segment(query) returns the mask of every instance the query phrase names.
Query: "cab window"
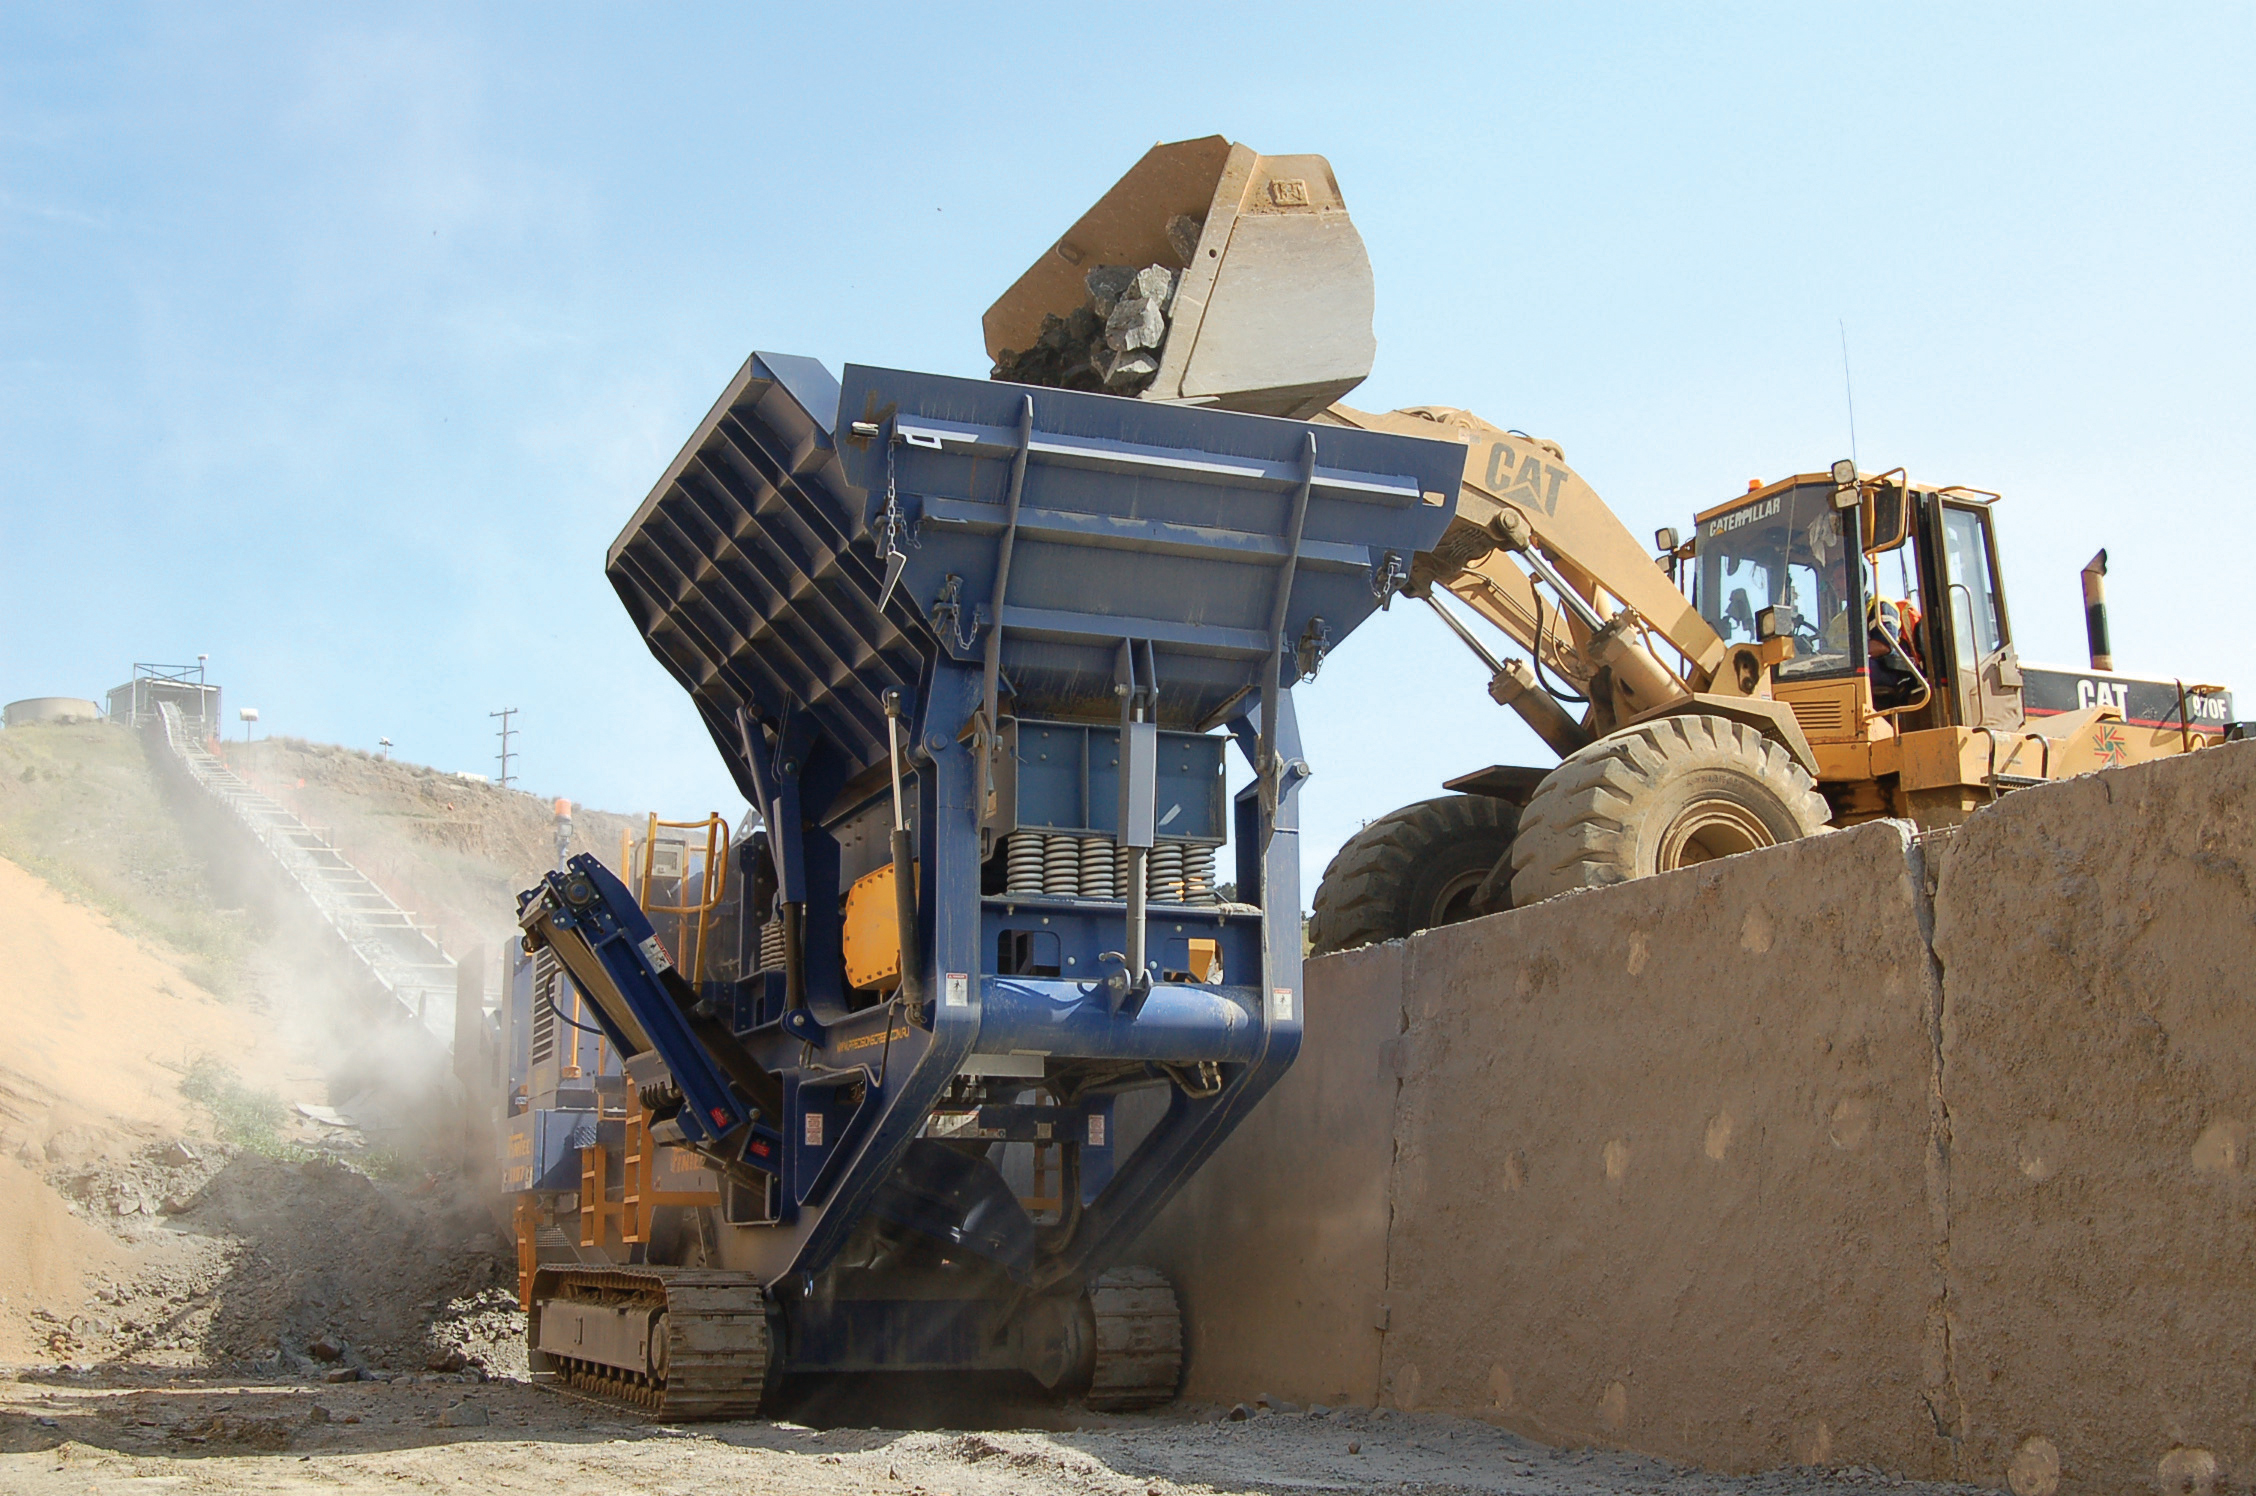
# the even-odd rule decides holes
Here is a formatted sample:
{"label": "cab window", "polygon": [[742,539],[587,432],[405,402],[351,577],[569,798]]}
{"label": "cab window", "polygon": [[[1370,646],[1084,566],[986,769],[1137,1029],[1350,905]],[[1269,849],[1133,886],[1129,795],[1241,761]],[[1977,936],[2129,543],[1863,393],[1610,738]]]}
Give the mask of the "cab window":
{"label": "cab window", "polygon": [[1794,640],[1795,657],[1776,668],[1777,677],[1788,678],[1846,672],[1862,663],[1864,630],[1856,616],[1841,513],[1833,508],[1831,486],[1804,485],[1759,499],[1702,523],[1699,539],[1694,603],[1726,644],[1758,640],[1757,616],[1766,608],[1775,609],[1775,631]]}
{"label": "cab window", "polygon": [[1980,510],[1945,505],[1943,519],[1946,578],[1959,667],[1970,675],[1982,661],[2003,647],[2002,615],[1987,535],[1986,515]]}

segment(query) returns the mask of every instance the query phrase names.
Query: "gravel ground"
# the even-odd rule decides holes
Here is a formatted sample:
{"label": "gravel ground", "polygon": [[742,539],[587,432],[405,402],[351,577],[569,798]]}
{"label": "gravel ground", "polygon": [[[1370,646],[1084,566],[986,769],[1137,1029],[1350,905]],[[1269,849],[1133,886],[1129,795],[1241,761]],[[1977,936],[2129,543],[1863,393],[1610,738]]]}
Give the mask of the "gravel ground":
{"label": "gravel ground", "polygon": [[473,1383],[442,1375],[334,1385],[208,1379],[115,1367],[99,1375],[24,1369],[0,1384],[0,1493],[141,1491],[361,1493],[465,1487],[500,1493],[644,1492],[671,1496],[707,1491],[982,1496],[1032,1492],[1100,1496],[1401,1490],[1444,1496],[1465,1493],[1745,1496],[1969,1490],[1896,1481],[1869,1471],[1793,1470],[1746,1478],[1716,1477],[1617,1452],[1548,1450],[1474,1421],[1363,1410],[1254,1411],[1240,1422],[1221,1409],[1176,1408],[1155,1416],[1111,1417],[1044,1405],[987,1404],[995,1428],[854,1426],[765,1421],[679,1427],[650,1425],[513,1381]]}

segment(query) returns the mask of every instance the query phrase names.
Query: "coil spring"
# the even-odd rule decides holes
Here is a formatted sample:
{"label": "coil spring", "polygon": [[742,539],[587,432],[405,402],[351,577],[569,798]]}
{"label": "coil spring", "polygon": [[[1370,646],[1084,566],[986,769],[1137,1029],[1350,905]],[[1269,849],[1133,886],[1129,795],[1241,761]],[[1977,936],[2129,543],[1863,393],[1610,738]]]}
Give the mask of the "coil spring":
{"label": "coil spring", "polygon": [[1184,857],[1182,844],[1177,843],[1162,843],[1151,849],[1147,865],[1149,870],[1148,897],[1154,902],[1176,904],[1184,903]]}
{"label": "coil spring", "polygon": [[1006,842],[1006,889],[1013,894],[1041,894],[1044,890],[1044,865],[1045,839],[1037,833],[1018,832],[1010,835]]}
{"label": "coil spring", "polygon": [[785,965],[785,938],[783,922],[779,917],[761,926],[759,933],[758,962],[760,971],[782,970]]}
{"label": "coil spring", "polygon": [[1052,835],[1047,837],[1043,867],[1042,893],[1059,897],[1079,897],[1081,886],[1081,861],[1080,838],[1072,835]]}
{"label": "coil spring", "polygon": [[1110,900],[1119,897],[1114,865],[1115,849],[1111,839],[1103,837],[1092,837],[1081,840],[1080,848],[1080,877],[1081,897]]}
{"label": "coil spring", "polygon": [[1184,903],[1196,905],[1210,905],[1218,902],[1215,891],[1216,848],[1192,845],[1183,848],[1183,863]]}

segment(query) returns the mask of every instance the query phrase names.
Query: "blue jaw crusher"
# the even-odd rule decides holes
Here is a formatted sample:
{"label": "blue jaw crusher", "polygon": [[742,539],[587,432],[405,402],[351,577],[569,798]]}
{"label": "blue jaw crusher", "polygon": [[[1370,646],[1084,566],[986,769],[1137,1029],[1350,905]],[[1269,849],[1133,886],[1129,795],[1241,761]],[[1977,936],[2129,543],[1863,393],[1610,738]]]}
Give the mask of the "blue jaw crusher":
{"label": "blue jaw crusher", "polygon": [[[1452,516],[1463,459],[1460,445],[1182,405],[849,365],[842,384],[815,360],[761,353],[741,369],[609,551],[608,576],[652,651],[689,693],[758,822],[731,845],[733,956],[685,972],[618,875],[584,854],[519,898],[525,947],[554,977],[534,1017],[555,1035],[566,989],[617,1074],[528,1087],[507,1124],[536,1376],[672,1418],[747,1416],[783,1372],[1014,1370],[1102,1409],[1148,1406],[1173,1396],[1183,1367],[1179,1307],[1163,1276],[1122,1263],[1139,1233],[1292,1063],[1303,1031],[1296,794],[1306,775],[1291,690],[1397,589]],[[1236,744],[1252,782],[1228,794],[1224,753]],[[694,1201],[656,1231],[649,1200]]]}

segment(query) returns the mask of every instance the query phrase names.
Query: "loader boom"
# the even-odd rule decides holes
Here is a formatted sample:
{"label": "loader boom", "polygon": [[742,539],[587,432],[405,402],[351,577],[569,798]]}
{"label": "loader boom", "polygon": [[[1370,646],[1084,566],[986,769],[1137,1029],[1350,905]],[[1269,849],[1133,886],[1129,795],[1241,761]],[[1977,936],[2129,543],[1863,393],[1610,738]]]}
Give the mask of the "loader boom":
{"label": "loader boom", "polygon": [[[1458,513],[1439,545],[1418,557],[1410,590],[1425,595],[1438,583],[1521,646],[1537,664],[1588,696],[1601,670],[1612,665],[1617,691],[1633,677],[1645,681],[1645,699],[1603,702],[1594,714],[1600,724],[1614,717],[1644,716],[1682,703],[1709,688],[1725,658],[1724,643],[1671,578],[1590,486],[1568,466],[1558,445],[1501,429],[1464,410],[1423,406],[1376,414],[1334,404],[1323,419],[1367,430],[1406,434],[1447,432],[1465,446],[1466,460]],[[1633,614],[1611,654],[1592,619],[1614,621],[1623,608]],[[1545,603],[1541,595],[1553,578],[1574,594]],[[1531,716],[1531,724],[1549,740],[1552,734]],[[1665,643],[1673,661],[1654,646]]]}

